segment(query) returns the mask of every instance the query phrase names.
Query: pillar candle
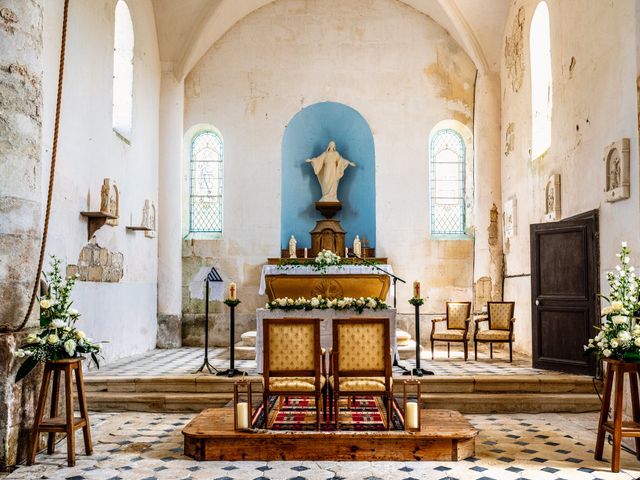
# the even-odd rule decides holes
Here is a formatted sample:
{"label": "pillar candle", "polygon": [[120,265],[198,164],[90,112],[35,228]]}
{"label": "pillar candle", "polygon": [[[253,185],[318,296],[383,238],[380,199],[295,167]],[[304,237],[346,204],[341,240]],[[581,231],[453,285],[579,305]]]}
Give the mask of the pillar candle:
{"label": "pillar candle", "polygon": [[308,250],[305,246],[304,251],[304,258],[308,258]]}
{"label": "pillar candle", "polygon": [[414,281],[413,284],[413,297],[416,298],[420,298],[420,282],[418,281]]}
{"label": "pillar candle", "polygon": [[405,420],[406,424],[406,428],[411,429],[418,429],[418,419],[419,411],[417,402],[413,401],[409,401],[406,403]]}
{"label": "pillar candle", "polygon": [[229,285],[229,299],[232,300],[236,300],[237,298],[237,290],[236,283],[232,282]]}
{"label": "pillar candle", "polygon": [[238,402],[236,406],[237,416],[237,427],[241,429],[249,429],[249,421],[248,402]]}

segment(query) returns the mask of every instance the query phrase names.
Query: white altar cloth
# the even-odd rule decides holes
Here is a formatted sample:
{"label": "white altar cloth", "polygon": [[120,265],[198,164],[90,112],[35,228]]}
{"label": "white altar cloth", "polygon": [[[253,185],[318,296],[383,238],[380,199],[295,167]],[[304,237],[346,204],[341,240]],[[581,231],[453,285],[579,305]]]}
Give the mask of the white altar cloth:
{"label": "white altar cloth", "polygon": [[[316,309],[308,311],[300,310],[287,311],[281,310],[271,310],[260,308],[256,310],[256,361],[258,372],[262,374],[263,368],[263,319],[268,318],[281,318],[285,317],[306,318],[322,318],[320,325],[321,346],[329,350],[332,346],[332,318],[347,318],[359,316],[358,312],[352,311],[340,311],[332,309]],[[360,316],[372,318],[388,318],[390,327],[390,339],[393,352],[393,359],[398,359],[396,337],[396,309],[390,308],[383,310],[375,310],[365,309]]]}
{"label": "white altar cloth", "polygon": [[[259,290],[260,295],[266,295],[266,275],[319,275],[318,271],[314,270],[309,266],[301,266],[285,268],[280,268],[276,265],[263,265]],[[347,264],[347,265],[327,267],[325,274],[339,275],[360,274],[383,274],[380,271],[370,266],[355,264]],[[387,264],[376,265],[387,273],[393,274],[392,266]],[[386,304],[391,304],[393,300],[393,288],[392,283],[386,300]]]}

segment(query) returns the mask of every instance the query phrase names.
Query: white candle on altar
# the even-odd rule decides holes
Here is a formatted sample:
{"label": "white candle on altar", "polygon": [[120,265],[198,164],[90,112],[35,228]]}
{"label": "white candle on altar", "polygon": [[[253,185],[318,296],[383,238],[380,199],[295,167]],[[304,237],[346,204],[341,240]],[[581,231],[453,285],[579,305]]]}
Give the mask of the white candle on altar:
{"label": "white candle on altar", "polygon": [[241,429],[249,429],[249,417],[248,402],[238,402],[236,406],[237,416],[237,427]]}
{"label": "white candle on altar", "polygon": [[234,300],[234,302],[237,298],[237,288],[236,283],[232,282],[229,285],[229,300]]}
{"label": "white candle on altar", "polygon": [[420,298],[420,282],[418,281],[414,281],[413,284],[413,297],[416,298]]}
{"label": "white candle on altar", "polygon": [[413,401],[409,401],[406,403],[405,420],[407,429],[418,429],[418,419],[419,411],[417,402]]}
{"label": "white candle on altar", "polygon": [[305,246],[304,251],[304,258],[308,258],[308,250]]}

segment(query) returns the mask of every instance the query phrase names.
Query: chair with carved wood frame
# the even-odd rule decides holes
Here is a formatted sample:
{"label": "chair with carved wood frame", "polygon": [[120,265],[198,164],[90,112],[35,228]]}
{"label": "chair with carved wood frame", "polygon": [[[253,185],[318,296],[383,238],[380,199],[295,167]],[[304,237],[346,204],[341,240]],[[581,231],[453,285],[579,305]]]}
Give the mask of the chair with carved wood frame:
{"label": "chair with carved wood frame", "polygon": [[[468,360],[468,336],[471,308],[471,302],[446,302],[446,317],[432,319],[431,342],[431,347],[432,359],[434,359],[434,345],[435,341],[443,341],[447,342],[447,356],[450,357],[450,343],[463,343],[464,355],[464,360]],[[436,323],[446,321],[446,330],[438,332],[436,332]]]}
{"label": "chair with carved wood frame", "polygon": [[387,430],[391,430],[393,397],[392,386],[392,368],[389,319],[385,318],[359,318],[333,319],[333,345],[330,355],[329,389],[330,393],[329,403],[330,415],[334,419],[335,428],[339,430],[339,397],[353,397],[365,395],[384,397],[387,410]]}
{"label": "chair with carved wood frame", "polygon": [[320,430],[320,400],[322,396],[323,403],[323,413],[326,412],[326,397],[324,388],[326,383],[325,356],[320,345],[320,318],[265,318],[263,322],[263,342],[264,346],[263,363],[263,402],[265,414],[265,428],[268,428],[269,414],[269,400],[272,395],[278,395],[282,397],[297,396],[308,396],[315,397],[316,407],[316,428]]}
{"label": "chair with carved wood frame", "polygon": [[[478,342],[490,343],[490,358],[493,358],[493,343],[509,343],[509,362],[512,362],[513,358],[512,346],[514,337],[513,332],[513,326],[515,321],[514,314],[515,302],[487,302],[487,316],[475,319],[474,346],[475,359],[477,360],[477,350]],[[488,322],[489,326],[488,330],[480,330],[479,325],[483,322]]]}

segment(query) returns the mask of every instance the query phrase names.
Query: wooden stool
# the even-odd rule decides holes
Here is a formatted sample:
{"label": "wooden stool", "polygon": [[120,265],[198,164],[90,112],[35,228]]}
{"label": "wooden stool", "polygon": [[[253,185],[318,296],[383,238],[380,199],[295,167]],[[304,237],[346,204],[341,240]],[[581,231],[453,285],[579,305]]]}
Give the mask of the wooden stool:
{"label": "wooden stool", "polygon": [[[638,377],[640,373],[640,364],[613,360],[605,360],[606,364],[605,383],[598,427],[597,439],[594,458],[602,461],[606,432],[610,432],[613,437],[613,442],[611,468],[612,472],[620,472],[621,445],[622,437],[635,437],[636,456],[640,461],[640,406],[638,384]],[[624,373],[628,375],[630,382],[631,400],[633,421],[623,421]],[[613,385],[615,381],[615,393],[612,422],[608,420]]]}
{"label": "wooden stool", "polygon": [[[90,431],[90,424],[88,416],[81,363],[82,357],[62,360],[46,362],[37,407],[34,424],[31,436],[28,465],[32,465],[35,461],[38,445],[39,436],[41,432],[48,432],[47,453],[52,454],[55,450],[55,433],[67,433],[67,460],[70,467],[75,466],[75,430],[82,428],[83,432],[86,455],[92,455],[92,445]],[[60,377],[61,372],[64,372],[65,406],[65,417],[58,416]],[[80,413],[80,417],[75,417],[72,384],[72,374],[75,370],[75,375]],[[50,416],[49,420],[43,420],[45,405],[52,373],[53,379],[51,399]]]}

